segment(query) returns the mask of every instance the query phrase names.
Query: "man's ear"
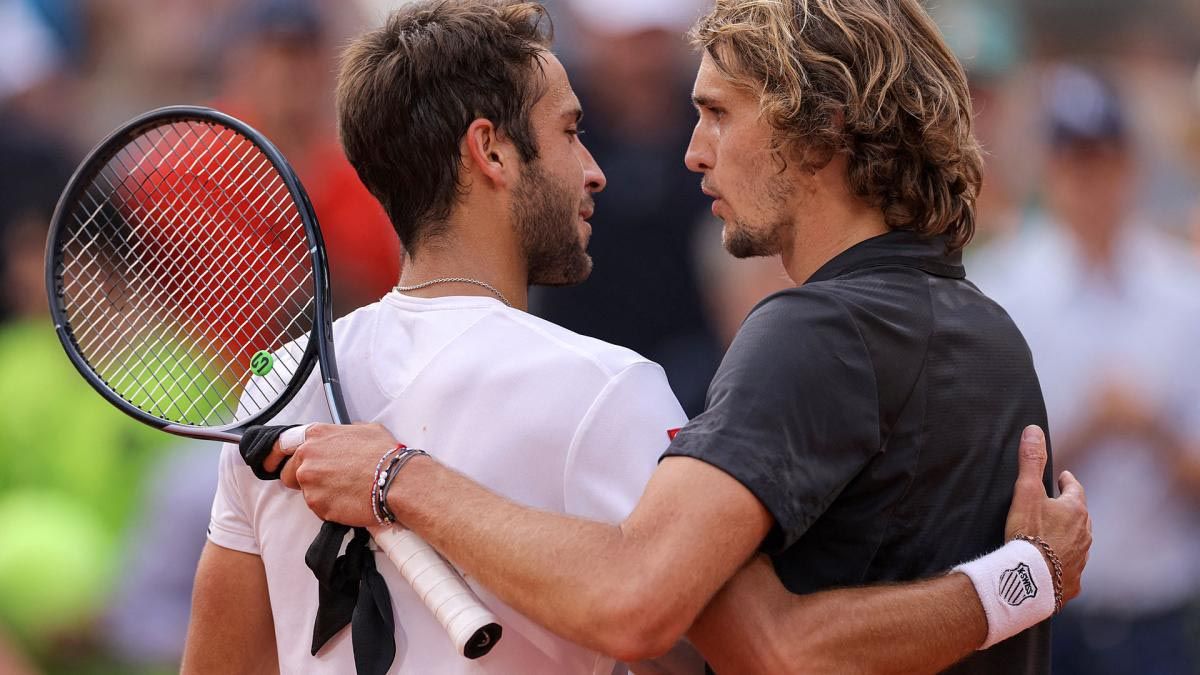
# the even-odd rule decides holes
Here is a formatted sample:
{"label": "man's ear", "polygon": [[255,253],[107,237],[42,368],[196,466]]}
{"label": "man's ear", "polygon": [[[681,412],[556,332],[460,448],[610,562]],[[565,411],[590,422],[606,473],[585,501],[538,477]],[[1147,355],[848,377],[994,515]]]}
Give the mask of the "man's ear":
{"label": "man's ear", "polygon": [[512,142],[502,135],[491,121],[484,119],[476,119],[469,127],[463,139],[463,154],[464,160],[475,174],[495,188],[507,187],[515,177],[518,169],[518,155]]}

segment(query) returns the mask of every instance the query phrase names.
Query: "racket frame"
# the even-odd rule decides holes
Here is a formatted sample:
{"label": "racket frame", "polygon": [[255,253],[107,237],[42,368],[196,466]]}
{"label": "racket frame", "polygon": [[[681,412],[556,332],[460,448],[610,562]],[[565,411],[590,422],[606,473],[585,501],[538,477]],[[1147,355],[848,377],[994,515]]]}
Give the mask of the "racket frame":
{"label": "racket frame", "polygon": [[[237,443],[244,428],[271,419],[291,400],[305,383],[318,361],[325,393],[333,421],[338,424],[350,423],[340,391],[333,343],[331,294],[325,247],[310,200],[295,172],[279,150],[262,134],[244,122],[213,109],[199,106],[169,106],[150,111],[127,122],[92,149],[70,179],[52,215],[46,250],[46,285],[50,311],[57,335],[74,367],[96,391],[123,412],[141,422],[173,434],[192,438]],[[295,372],[275,400],[247,419],[217,426],[201,426],[173,423],[146,412],[124,398],[105,383],[85,359],[70,327],[63,304],[62,255],[60,240],[69,229],[74,210],[82,195],[99,173],[118,153],[147,129],[168,125],[175,122],[209,123],[229,128],[249,141],[265,155],[284,183],[298,210],[304,229],[311,259],[314,298],[313,319],[308,343]]]}
{"label": "racket frame", "polygon": [[[57,334],[72,364],[98,393],[134,419],[173,434],[199,439],[238,443],[244,428],[272,418],[297,394],[318,362],[329,412],[335,424],[351,423],[340,390],[333,341],[331,296],[325,248],[311,203],[298,178],[279,150],[251,126],[218,111],[198,106],[171,106],[151,111],[128,122],[93,149],[71,178],[55,210],[47,243],[46,280],[51,314]],[[116,153],[145,128],[174,121],[212,122],[232,129],[256,145],[268,158],[284,182],[298,208],[308,241],[313,271],[314,313],[310,338],[297,369],[278,398],[246,421],[211,427],[174,424],[141,410],[111,389],[86,362],[68,326],[65,310],[61,305],[63,289],[58,269],[61,259],[58,242],[79,194]],[[502,626],[455,569],[415,533],[388,526],[367,528],[414,590],[423,585],[422,577],[430,571],[436,576],[420,597],[455,643],[456,650],[467,659],[477,659],[488,653],[502,636]],[[441,614],[448,602],[454,613],[446,617]],[[437,594],[441,601],[436,609],[430,599]]]}

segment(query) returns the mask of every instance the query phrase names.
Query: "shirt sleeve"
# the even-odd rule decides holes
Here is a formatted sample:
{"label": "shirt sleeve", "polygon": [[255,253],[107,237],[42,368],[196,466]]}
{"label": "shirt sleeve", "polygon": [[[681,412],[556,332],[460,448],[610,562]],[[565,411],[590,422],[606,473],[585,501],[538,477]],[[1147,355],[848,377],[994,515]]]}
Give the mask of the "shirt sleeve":
{"label": "shirt sleeve", "polygon": [[577,430],[568,452],[564,478],[564,505],[567,513],[605,522],[620,522],[631,513],[656,467],[658,459],[669,443],[669,432],[682,426],[686,421],[686,416],[670,388],[662,368],[650,362],[640,362],[626,368],[612,378],[595,400]]}
{"label": "shirt sleeve", "polygon": [[776,521],[762,548],[772,554],[786,549],[798,540],[880,448],[878,397],[874,370],[869,353],[853,318],[837,298],[800,288],[769,297],[750,314],[727,353],[710,386],[705,411],[685,427],[672,442],[665,456],[689,456],[719,468],[751,490]]}
{"label": "shirt sleeve", "polygon": [[[226,443],[222,445],[218,471],[218,481],[208,531],[208,539],[219,546],[238,551],[257,555],[261,554],[247,502],[248,497],[243,488],[243,483],[250,470],[245,464],[236,445]],[[254,479],[253,474],[249,474],[250,479]]]}

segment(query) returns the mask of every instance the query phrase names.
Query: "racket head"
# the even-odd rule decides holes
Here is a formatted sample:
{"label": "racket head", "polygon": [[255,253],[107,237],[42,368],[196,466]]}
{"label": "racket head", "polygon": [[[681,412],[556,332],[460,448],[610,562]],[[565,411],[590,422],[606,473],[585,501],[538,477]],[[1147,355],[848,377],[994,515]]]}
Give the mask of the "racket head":
{"label": "racket head", "polygon": [[94,148],[68,182],[53,216],[47,244],[46,281],[52,320],[68,357],[93,388],[125,413],[146,424],[186,436],[229,440],[232,433],[274,417],[301,388],[319,358],[328,393],[336,384],[327,263],[318,223],[299,179],[278,149],[256,130],[232,117],[202,106],[173,106],[152,111],[125,124]]}

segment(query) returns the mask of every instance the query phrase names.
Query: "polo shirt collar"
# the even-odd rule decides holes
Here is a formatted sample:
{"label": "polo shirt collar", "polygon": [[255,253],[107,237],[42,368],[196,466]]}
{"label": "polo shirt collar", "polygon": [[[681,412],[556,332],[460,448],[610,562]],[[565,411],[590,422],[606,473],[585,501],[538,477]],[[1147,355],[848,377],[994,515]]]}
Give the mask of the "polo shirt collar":
{"label": "polo shirt collar", "polygon": [[808,279],[807,283],[830,280],[865,268],[885,266],[898,266],[914,268],[936,276],[958,279],[966,278],[961,250],[950,253],[946,251],[947,242],[945,237],[923,237],[913,232],[896,230],[868,239],[853,246],[830,260]]}

